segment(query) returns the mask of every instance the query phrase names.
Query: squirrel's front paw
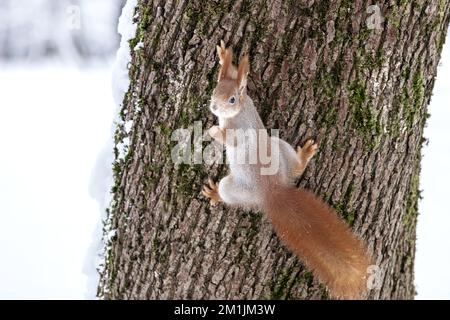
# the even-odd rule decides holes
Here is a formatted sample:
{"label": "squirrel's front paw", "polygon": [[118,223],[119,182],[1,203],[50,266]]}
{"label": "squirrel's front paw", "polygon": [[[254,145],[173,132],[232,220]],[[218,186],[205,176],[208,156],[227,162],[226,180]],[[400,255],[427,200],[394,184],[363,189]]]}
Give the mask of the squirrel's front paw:
{"label": "squirrel's front paw", "polygon": [[315,154],[318,148],[318,145],[313,141],[315,140],[310,139],[302,146],[304,147],[298,147],[297,152],[298,155],[301,160],[305,161],[309,161]]}
{"label": "squirrel's front paw", "polygon": [[208,133],[212,138],[216,140],[221,141],[223,140],[223,130],[218,126],[212,126],[209,130],[208,128]]}
{"label": "squirrel's front paw", "polygon": [[210,177],[208,180],[208,184],[203,186],[202,194],[206,197],[210,199],[211,205],[215,205],[219,202],[221,201],[218,188],[219,184],[214,182]]}

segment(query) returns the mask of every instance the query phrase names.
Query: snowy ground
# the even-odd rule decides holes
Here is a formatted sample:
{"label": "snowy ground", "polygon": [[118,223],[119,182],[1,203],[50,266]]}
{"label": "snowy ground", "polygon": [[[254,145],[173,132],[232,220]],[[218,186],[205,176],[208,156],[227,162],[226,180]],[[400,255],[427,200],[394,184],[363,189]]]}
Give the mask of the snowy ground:
{"label": "snowy ground", "polygon": [[111,74],[107,66],[79,70],[74,67],[53,65],[35,67],[27,66],[17,67],[0,66],[0,112],[1,116],[0,135],[2,142],[0,152],[0,258],[0,298],[68,298],[81,299],[85,297],[87,278],[82,271],[87,250],[91,244],[93,232],[100,218],[98,203],[90,197],[88,190],[91,173],[99,154],[110,135],[114,106],[111,90]]}
{"label": "snowy ground", "polygon": [[425,135],[429,140],[429,144],[423,149],[422,170],[421,178],[422,200],[419,207],[420,212],[417,230],[417,247],[415,276],[416,274],[416,283],[417,299],[450,299],[450,206],[447,202],[449,190],[450,172],[450,104],[450,32],[447,37],[438,72],[433,95],[429,109],[431,116],[427,124]]}

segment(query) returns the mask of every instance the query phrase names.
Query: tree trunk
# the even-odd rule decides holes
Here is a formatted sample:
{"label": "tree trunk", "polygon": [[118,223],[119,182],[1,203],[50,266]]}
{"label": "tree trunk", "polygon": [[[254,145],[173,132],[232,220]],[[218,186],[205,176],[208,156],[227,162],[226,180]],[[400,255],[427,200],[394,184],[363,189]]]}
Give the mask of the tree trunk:
{"label": "tree trunk", "polygon": [[370,291],[369,299],[412,299],[415,294],[413,279],[419,174],[424,125],[437,67],[449,20],[450,6],[447,1],[377,1],[383,20],[378,19],[377,10],[370,1],[272,1],[162,1],[140,0],[137,7],[138,23],[136,38],[130,41],[131,49],[141,40],[144,46],[133,52],[130,73],[131,85],[124,99],[121,117],[124,122],[133,121],[131,130],[122,124],[117,127],[116,145],[129,138],[130,144],[125,157],[117,156],[114,165],[115,185],[106,231],[116,230],[115,236],[110,237],[98,295],[107,299],[164,299],[168,298],[221,299],[319,299],[328,297],[326,290],[292,253],[283,247],[263,213],[230,208],[223,205],[212,208],[199,191],[209,175],[217,180],[226,174],[226,165],[184,164],[176,165],[171,161],[172,134],[176,129],[188,127],[201,120],[205,130],[217,122],[206,106],[216,82],[218,65],[215,47],[221,39],[234,48],[236,56],[246,52],[250,55],[249,95],[253,100],[267,128],[279,128],[281,137],[296,147],[312,136],[321,146],[298,184],[314,191],[334,207],[338,212],[366,242],[379,269],[377,275],[380,285]]}

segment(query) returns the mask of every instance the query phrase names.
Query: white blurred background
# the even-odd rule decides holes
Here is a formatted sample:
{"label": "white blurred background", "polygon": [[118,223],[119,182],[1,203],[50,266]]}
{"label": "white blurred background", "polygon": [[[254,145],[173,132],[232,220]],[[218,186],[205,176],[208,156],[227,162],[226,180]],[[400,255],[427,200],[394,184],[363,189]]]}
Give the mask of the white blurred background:
{"label": "white blurred background", "polygon": [[119,43],[119,39],[116,30],[117,23],[122,7],[122,0],[0,0],[0,57],[5,61],[40,61],[46,58],[61,60],[67,63],[82,63],[94,59],[111,58]]}
{"label": "white blurred background", "polygon": [[[95,298],[95,261],[91,246],[94,235],[98,237],[101,214],[98,202],[91,197],[92,191],[89,187],[96,161],[110,138],[115,107],[112,94],[111,71],[120,39],[116,28],[123,4],[122,0],[0,0],[0,134],[1,142],[0,154],[0,298],[76,299]],[[108,188],[105,182],[101,187]]]}
{"label": "white blurred background", "polygon": [[[116,109],[113,99],[111,71],[120,39],[117,33],[117,23],[124,0],[0,0],[0,135],[1,139],[0,158],[0,299],[94,299],[96,286],[95,257],[96,247],[92,245],[92,239],[99,236],[102,206],[93,197],[98,198],[107,184],[101,177],[107,177],[110,171],[106,161],[111,150],[111,130]],[[419,299],[450,299],[450,210],[446,200],[448,189],[450,154],[450,110],[448,104],[450,100],[450,41],[447,37],[432,101],[429,110],[431,114],[425,134],[430,141],[424,152],[421,185],[423,199],[420,204],[416,265],[416,285]]]}

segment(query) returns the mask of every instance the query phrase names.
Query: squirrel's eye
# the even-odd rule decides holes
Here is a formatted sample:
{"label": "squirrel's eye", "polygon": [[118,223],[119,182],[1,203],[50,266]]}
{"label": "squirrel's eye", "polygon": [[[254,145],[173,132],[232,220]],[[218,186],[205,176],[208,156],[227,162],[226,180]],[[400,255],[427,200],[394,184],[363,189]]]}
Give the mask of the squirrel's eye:
{"label": "squirrel's eye", "polygon": [[230,104],[234,104],[236,99],[235,98],[234,96],[233,96],[229,98],[229,102]]}

